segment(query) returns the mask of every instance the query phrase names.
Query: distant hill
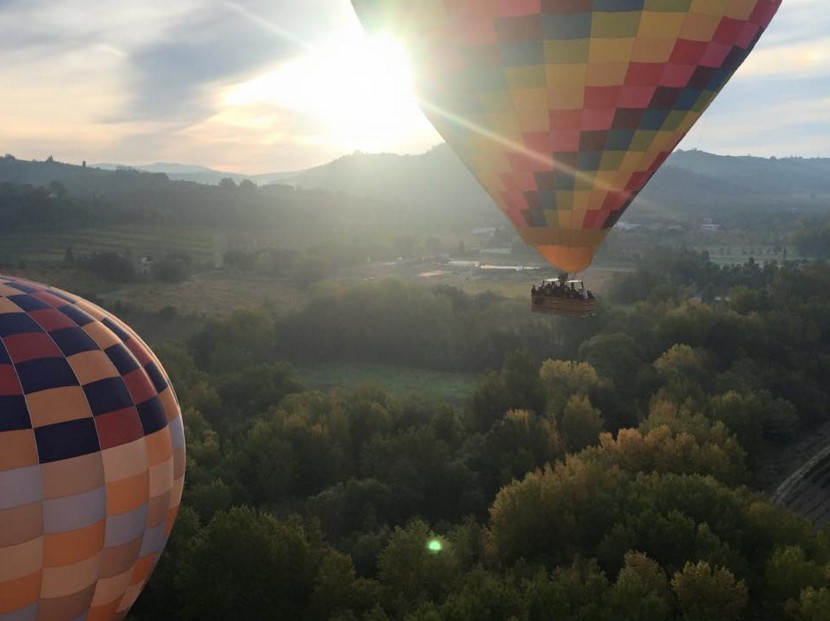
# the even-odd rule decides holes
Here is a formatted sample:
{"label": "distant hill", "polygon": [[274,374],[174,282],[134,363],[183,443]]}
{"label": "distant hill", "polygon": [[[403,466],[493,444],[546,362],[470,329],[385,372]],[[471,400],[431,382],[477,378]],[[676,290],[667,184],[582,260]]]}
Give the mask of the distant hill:
{"label": "distant hill", "polygon": [[421,155],[367,154],[358,152],[338,159],[322,166],[303,171],[284,180],[298,188],[327,190],[355,196],[371,198],[404,205],[417,209],[436,213],[475,214],[485,218],[492,212],[494,223],[502,223],[503,219],[492,206],[492,201],[468,170],[446,145],[441,145]]}
{"label": "distant hill", "polygon": [[149,173],[163,173],[171,180],[179,180],[207,184],[216,184],[226,177],[238,182],[248,179],[260,186],[276,184],[288,184],[297,188],[318,189],[360,197],[394,202],[403,206],[440,212],[449,209],[459,212],[486,214],[492,203],[470,173],[445,144],[419,155],[377,154],[355,153],[304,171],[278,172],[256,175],[246,175],[216,170],[201,166],[171,163],[158,163],[140,166],[126,166],[115,163],[97,163],[91,167],[109,171],[131,170]]}
{"label": "distant hill", "polygon": [[229,178],[237,182],[247,179],[261,186],[280,182],[285,179],[297,175],[297,171],[271,173],[255,175],[250,175],[216,170],[204,166],[172,163],[156,163],[139,166],[126,166],[122,164],[105,162],[92,164],[91,167],[111,171],[128,168],[142,172],[155,173],[164,173],[172,180],[188,181],[205,184],[218,184],[223,178]]}
{"label": "distant hill", "polygon": [[830,158],[764,158],[749,156],[724,156],[714,155],[700,151],[678,151],[671,156],[667,163],[672,166],[689,171],[708,178],[729,182],[733,186],[749,193],[765,193],[786,194],[802,192],[830,192]]}
{"label": "distant hill", "polygon": [[[771,158],[722,156],[694,150],[674,152],[625,215],[626,219],[635,222],[710,218],[725,223],[746,220],[749,209],[774,213],[784,199],[793,211],[811,211],[830,207],[830,158]],[[429,203],[438,209],[493,211],[492,202],[470,173],[446,145],[441,145],[422,155],[406,156],[388,154],[374,155],[356,153],[288,178],[286,182],[302,188],[317,188],[386,200]]]}
{"label": "distant hill", "polygon": [[204,173],[213,174],[225,174],[200,165],[194,165],[171,163],[157,163],[140,166],[126,166],[122,164],[112,163],[97,163],[90,165],[94,168],[100,168],[106,170],[114,170],[130,168],[144,172],[174,174],[200,174]]}
{"label": "distant hill", "polygon": [[[358,152],[308,170],[247,176],[186,164],[160,163],[139,167],[126,167],[110,163],[83,167],[51,161],[31,162],[7,157],[0,160],[0,181],[46,186],[53,181],[61,182],[73,196],[118,196],[152,188],[157,192],[169,181],[182,180],[200,184],[217,184],[222,178],[249,179],[261,187],[271,184],[290,185],[304,190],[316,189],[388,205],[387,218],[397,214],[441,217],[458,222],[467,222],[473,217],[483,224],[501,225],[505,222],[472,175],[445,144],[419,155],[367,154]],[[754,215],[765,214],[781,218],[828,209],[830,205],[830,158],[773,158],[722,156],[694,150],[674,152],[625,215],[626,221],[643,223],[657,221],[690,222],[708,218],[725,225],[751,223]],[[781,210],[785,201],[787,214]]]}
{"label": "distant hill", "polygon": [[[438,187],[429,189],[462,194],[462,200],[469,200],[468,194],[482,194],[473,177],[445,144],[421,155],[405,156],[390,154],[370,154],[357,153],[285,178],[292,184],[357,194],[409,196],[411,191],[421,189],[430,182]],[[764,158],[749,156],[724,156],[694,150],[674,152],[651,182],[663,193],[682,179],[710,193],[723,195],[771,193],[781,195],[803,192],[830,192],[830,158]]]}

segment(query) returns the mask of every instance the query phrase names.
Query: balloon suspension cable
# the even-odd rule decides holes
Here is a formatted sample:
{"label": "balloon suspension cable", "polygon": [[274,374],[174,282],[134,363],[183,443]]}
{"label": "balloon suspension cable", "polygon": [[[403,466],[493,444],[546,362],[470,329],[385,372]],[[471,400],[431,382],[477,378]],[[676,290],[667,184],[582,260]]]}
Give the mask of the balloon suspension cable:
{"label": "balloon suspension cable", "polygon": [[569,275],[567,272],[559,272],[558,277],[560,282],[564,283],[568,281]]}

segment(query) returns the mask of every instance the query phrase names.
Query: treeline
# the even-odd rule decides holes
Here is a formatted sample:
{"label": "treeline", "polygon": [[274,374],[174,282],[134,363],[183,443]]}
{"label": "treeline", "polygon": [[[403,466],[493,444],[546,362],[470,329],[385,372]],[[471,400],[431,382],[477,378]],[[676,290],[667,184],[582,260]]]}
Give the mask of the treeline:
{"label": "treeline", "polygon": [[830,258],[830,217],[825,216],[815,216],[805,219],[800,222],[793,235],[793,242],[800,253],[805,256],[821,259],[826,259]]}
{"label": "treeline", "polygon": [[187,255],[178,253],[169,253],[165,256],[154,259],[150,257],[143,257],[139,258],[110,251],[100,252],[95,252],[87,256],[76,257],[72,249],[67,247],[64,257],[64,263],[75,266],[83,267],[105,280],[114,282],[127,283],[143,279],[151,279],[162,282],[171,283],[177,283],[185,281],[189,276],[193,267],[191,258]]}
{"label": "treeline", "polygon": [[428,288],[393,280],[369,283],[319,294],[301,311],[279,320],[276,325],[275,348],[284,358],[300,362],[354,361],[386,363],[440,370],[481,371],[500,367],[509,353],[518,350],[529,351],[536,361],[549,356],[564,357],[575,356],[580,343],[596,328],[597,321],[586,321],[562,331],[563,322],[529,314],[528,304],[490,293],[469,295],[451,286]]}
{"label": "treeline", "polygon": [[[189,469],[182,510],[171,540],[151,582],[132,614],[133,618],[462,621],[519,619],[614,620],[822,619],[830,605],[830,541],[806,521],[765,501],[753,488],[763,484],[767,454],[827,417],[830,268],[823,264],[762,268],[748,264],[735,272],[736,280],[767,273],[761,287],[733,286],[730,295],[711,304],[687,299],[693,283],[669,284],[660,276],[643,301],[627,312],[607,307],[595,321],[552,325],[551,332],[588,331],[582,339],[540,337],[553,353],[540,359],[528,351],[507,354],[495,370],[484,373],[466,405],[458,408],[421,398],[396,399],[375,385],[323,394],[307,390],[284,358],[286,335],[323,316],[319,310],[282,320],[262,311],[246,310],[209,324],[191,343],[157,348],[185,407]],[[464,323],[496,318],[511,345],[526,318],[526,309],[493,311],[510,303],[465,296],[462,292],[383,283],[328,296],[325,306],[366,304],[363,320],[355,311],[348,319],[364,327],[398,314],[396,329],[381,333],[396,347],[374,351],[368,328],[366,346],[379,361],[404,363],[417,345],[421,362],[434,347],[433,369],[442,365],[439,341],[427,340],[417,308],[441,330],[464,307]]]}
{"label": "treeline", "polygon": [[[267,188],[259,189],[251,183],[213,186],[181,181],[171,181],[162,173],[151,174],[128,170],[105,171],[76,168],[83,178],[90,176],[100,182],[78,187],[70,182],[53,181],[43,185],[0,182],[0,221],[4,226],[3,231],[59,231],[111,224],[171,224],[197,226],[228,226],[239,227],[283,224],[295,226],[322,218],[320,211],[332,205],[337,199],[323,192],[271,191]],[[100,186],[100,193],[89,190]]]}
{"label": "treeline", "polygon": [[0,231],[5,233],[37,231],[42,232],[53,232],[91,225],[97,218],[104,218],[107,222],[113,217],[107,214],[106,204],[94,199],[76,200],[68,196],[66,188],[60,182],[53,182],[47,186],[18,185],[3,181],[0,185]]}
{"label": "treeline", "polygon": [[[284,268],[287,255],[297,254],[299,269],[319,278],[331,274],[334,268],[365,263],[367,259],[390,260],[402,257],[407,259],[439,255],[457,247],[458,232],[448,233],[448,221],[434,214],[429,217],[415,209],[397,208],[387,202],[319,190],[295,189],[289,186],[267,186],[259,188],[249,181],[237,185],[231,181],[214,186],[182,181],[171,181],[163,174],[153,174],[127,170],[107,171],[68,166],[75,169],[80,181],[89,178],[89,184],[54,181],[44,185],[0,183],[0,234],[59,233],[115,225],[189,227],[211,230],[230,240],[226,258],[228,268],[273,276]],[[10,263],[20,261],[20,257],[4,256],[3,260]],[[141,241],[137,240],[130,246],[140,253]],[[62,167],[67,165],[52,163],[43,166]]]}
{"label": "treeline", "polygon": [[[15,223],[34,231],[65,230],[82,226],[100,226],[112,223],[200,226],[232,231],[277,228],[293,232],[288,236],[312,241],[308,245],[331,243],[344,238],[373,238],[382,234],[394,242],[394,237],[411,238],[444,234],[448,228],[472,227],[469,211],[461,217],[429,204],[403,204],[393,195],[376,197],[360,192],[349,193],[310,188],[295,188],[289,185],[267,185],[259,187],[248,179],[237,183],[228,177],[216,185],[174,180],[163,173],[151,173],[125,168],[114,171],[71,165],[53,161],[27,162],[8,157],[0,159],[0,223]],[[21,209],[21,199],[29,207],[41,198],[49,198],[48,209]],[[484,209],[485,217],[498,214],[494,207],[492,212]],[[0,231],[12,230],[4,226]]]}

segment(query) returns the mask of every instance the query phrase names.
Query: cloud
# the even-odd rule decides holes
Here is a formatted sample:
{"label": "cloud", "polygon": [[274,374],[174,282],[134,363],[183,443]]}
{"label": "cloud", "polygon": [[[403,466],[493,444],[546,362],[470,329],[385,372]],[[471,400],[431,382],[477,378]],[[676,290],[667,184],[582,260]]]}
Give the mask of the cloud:
{"label": "cloud", "polygon": [[681,146],[728,154],[784,155],[827,156],[830,142],[830,81],[798,76],[757,79],[742,79],[737,75],[706,112]]}
{"label": "cloud", "polygon": [[696,148],[721,153],[734,154],[827,156],[830,143],[830,61],[830,4],[825,0],[786,0],[756,48],[681,145],[681,148]]}
{"label": "cloud", "polygon": [[151,42],[196,7],[204,4],[196,0],[178,0],[174,3],[163,0],[144,0],[138,3],[114,3],[109,0],[4,0],[0,5],[0,51],[5,56],[10,53],[16,54],[23,58],[36,59],[45,54],[55,55],[81,47],[98,44],[107,44],[125,50]]}
{"label": "cloud", "polygon": [[219,86],[248,78],[281,61],[302,54],[320,34],[337,11],[325,10],[331,4],[322,0],[305,0],[301,3],[252,0],[237,2],[215,0],[201,5],[158,40],[135,51],[129,58],[133,99],[126,113],[127,118],[185,119],[197,120],[214,111],[217,103],[213,97]]}
{"label": "cloud", "polygon": [[755,50],[740,70],[739,75],[746,77],[786,77],[794,75],[800,77],[812,76],[827,79],[830,75],[830,11],[830,7],[825,0],[789,0],[784,3]]}
{"label": "cloud", "polygon": [[216,7],[208,7],[190,16],[186,23],[180,24],[162,40],[141,48],[128,58],[132,74],[131,87],[133,98],[127,113],[128,117],[165,119],[183,116],[191,117],[203,114],[208,104],[208,89],[217,83],[252,71],[294,51],[294,44],[271,34],[237,13],[222,7],[216,15]]}

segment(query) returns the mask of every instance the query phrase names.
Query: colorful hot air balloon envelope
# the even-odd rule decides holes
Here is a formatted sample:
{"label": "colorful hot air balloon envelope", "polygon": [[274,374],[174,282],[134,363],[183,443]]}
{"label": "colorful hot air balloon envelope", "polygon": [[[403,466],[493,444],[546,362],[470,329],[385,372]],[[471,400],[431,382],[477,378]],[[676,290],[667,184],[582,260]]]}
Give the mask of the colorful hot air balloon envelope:
{"label": "colorful hot air balloon envelope", "polygon": [[409,49],[424,113],[482,184],[525,241],[561,271],[576,272],[587,267],[612,226],[746,58],[780,6],[781,0],[352,0],[357,13],[368,29],[390,29]]}
{"label": "colorful hot air balloon envelope", "polygon": [[170,382],[158,360],[134,332],[100,307],[60,290],[23,280],[0,276],[0,621],[105,621],[124,618],[147,580],[167,540],[181,498],[185,459],[184,436],[180,410]]}

